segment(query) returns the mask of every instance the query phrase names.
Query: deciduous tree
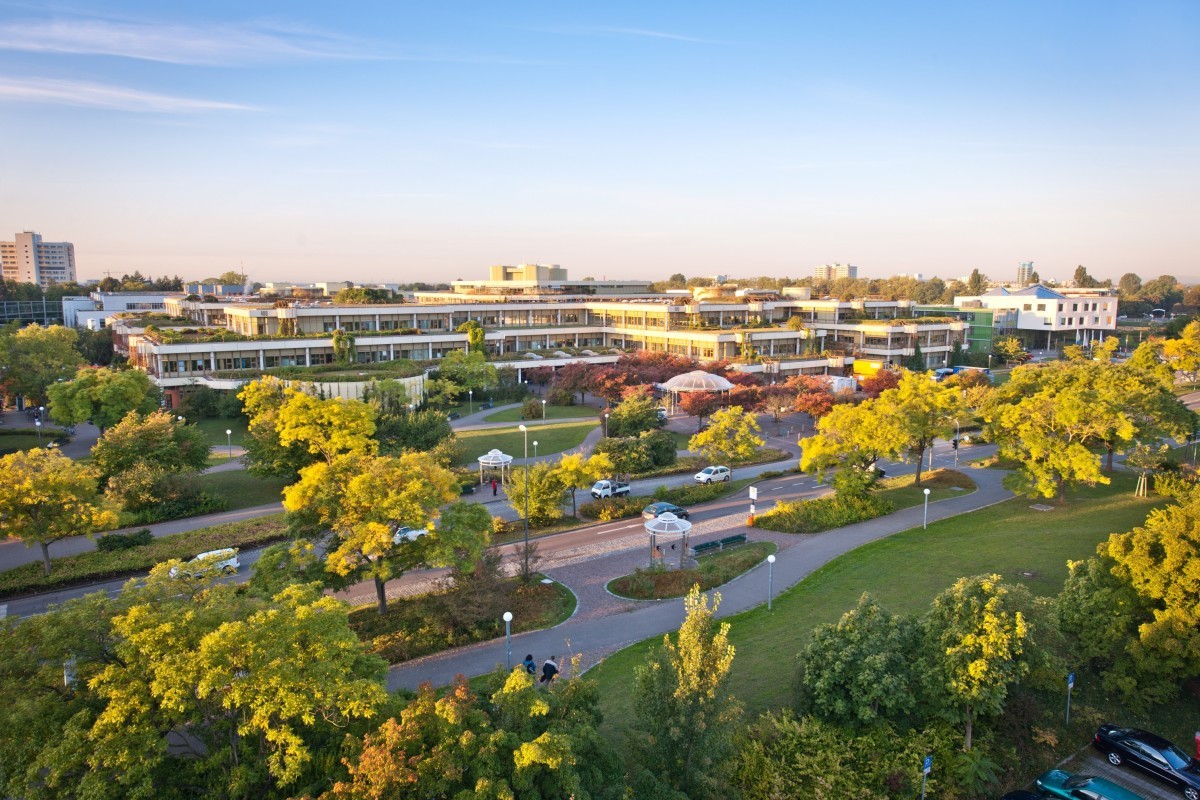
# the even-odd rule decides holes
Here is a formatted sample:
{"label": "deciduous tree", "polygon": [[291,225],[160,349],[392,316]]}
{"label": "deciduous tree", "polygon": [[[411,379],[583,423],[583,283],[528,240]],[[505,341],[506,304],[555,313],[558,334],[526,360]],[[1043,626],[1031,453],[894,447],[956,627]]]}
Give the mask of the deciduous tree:
{"label": "deciduous tree", "polygon": [[1026,618],[1031,599],[1025,587],[1002,584],[1000,575],[981,575],[962,579],[936,597],[925,621],[926,633],[932,649],[931,667],[950,708],[960,713],[964,726],[964,750],[971,751],[974,722],[979,716],[999,714],[1003,709],[1009,687],[1028,671],[1028,666],[1024,658],[1029,631]]}
{"label": "deciduous tree", "polygon": [[306,442],[294,441],[286,446],[281,443],[277,426],[279,412],[289,397],[287,388],[281,380],[271,375],[244,385],[238,396],[249,419],[247,433],[243,441],[246,451],[247,471],[253,475],[295,478],[304,467],[314,462],[318,456],[309,451]]}
{"label": "deciduous tree", "polygon": [[145,464],[160,473],[198,473],[206,468],[210,450],[207,438],[195,425],[186,424],[167,412],[157,410],[144,417],[132,411],[116,425],[108,429],[92,449],[92,461],[103,481],[121,474],[138,464]]}
{"label": "deciduous tree", "polygon": [[570,490],[572,502],[572,516],[577,516],[576,490],[589,487],[595,482],[613,475],[614,467],[612,460],[603,453],[597,453],[587,458],[581,453],[568,453],[561,457],[555,469],[562,484]]}
{"label": "deciduous tree", "polygon": [[564,494],[567,488],[554,465],[546,462],[538,462],[511,470],[508,491],[509,506],[523,519],[526,512],[526,486],[528,483],[528,516],[531,524],[541,524],[561,517]]}
{"label": "deciduous tree", "polygon": [[0,483],[0,535],[24,541],[27,546],[36,543],[41,547],[44,571],[47,576],[52,572],[48,546],[57,541],[70,536],[87,534],[116,527],[118,520],[117,512],[99,493],[97,470],[74,461],[57,451],[37,448],[0,457],[0,473],[4,478]]}
{"label": "deciduous tree", "polygon": [[684,600],[685,619],[674,642],[668,635],[635,671],[635,717],[632,727],[631,743],[638,774],[633,782],[651,790],[667,788],[694,800],[726,797],[720,773],[723,766],[733,752],[735,727],[741,716],[740,706],[727,690],[735,650],[728,640],[729,623],[716,624],[715,615],[720,602],[720,593],[714,593],[712,608],[697,586],[693,588]]}
{"label": "deciduous tree", "polygon": [[84,367],[79,370],[73,380],[51,385],[47,391],[51,418],[63,425],[74,425],[89,421],[103,432],[123,419],[132,411],[143,415],[159,410],[159,390],[142,370]]}
{"label": "deciduous tree", "polygon": [[0,386],[8,396],[23,395],[28,405],[36,406],[47,402],[47,388],[60,380],[69,380],[83,364],[83,359],[76,347],[78,338],[73,329],[57,325],[44,327],[36,323],[21,328],[0,330]]}
{"label": "deciduous tree", "polygon": [[761,428],[753,415],[746,413],[739,405],[718,410],[713,414],[708,428],[689,439],[689,449],[699,452],[715,464],[729,464],[731,480],[734,466],[738,462],[748,461],[766,442],[759,435]]}
{"label": "deciduous tree", "polygon": [[636,436],[659,426],[657,405],[653,399],[643,393],[636,393],[622,400],[611,412],[607,423],[609,436],[616,437]]}
{"label": "deciduous tree", "polygon": [[336,398],[322,399],[291,389],[286,389],[284,402],[274,418],[280,444],[284,447],[300,442],[311,453],[331,464],[339,455],[354,454],[374,454],[378,448],[378,442],[372,438],[376,430],[371,409],[360,401]]}

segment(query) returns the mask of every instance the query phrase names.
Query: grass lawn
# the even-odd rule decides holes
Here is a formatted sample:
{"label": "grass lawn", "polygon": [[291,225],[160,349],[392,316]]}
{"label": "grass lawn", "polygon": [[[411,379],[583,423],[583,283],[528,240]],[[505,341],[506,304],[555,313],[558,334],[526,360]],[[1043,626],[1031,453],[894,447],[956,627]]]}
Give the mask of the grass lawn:
{"label": "grass lawn", "polygon": [[[777,596],[772,613],[762,607],[731,617],[731,641],[737,648],[730,689],[744,703],[750,715],[787,706],[792,702],[793,658],[807,642],[812,628],[833,621],[854,606],[862,592],[869,591],[892,612],[923,613],[933,597],[960,577],[983,573],[999,573],[1008,581],[1025,583],[1035,595],[1057,595],[1067,574],[1066,561],[1087,558],[1110,533],[1127,531],[1142,523],[1150,509],[1164,504],[1160,498],[1134,498],[1135,475],[1116,473],[1110,486],[1085,487],[1068,493],[1068,504],[1046,513],[1029,509],[1035,501],[1020,497],[975,512],[930,524],[927,530],[916,528],[861,547],[832,561],[801,582]],[[643,661],[648,648],[662,640],[657,637],[614,654],[590,673],[599,682],[607,733],[614,741],[621,721],[631,718],[633,667]]]}
{"label": "grass lawn", "polygon": [[698,583],[703,591],[725,584],[759,563],[778,548],[771,542],[756,542],[700,556],[697,560],[696,568],[683,570],[661,569],[639,570],[632,574],[614,579],[607,586],[608,590],[618,596],[641,600],[649,600],[680,597],[690,591],[691,586]]}
{"label": "grass lawn", "polygon": [[675,444],[677,450],[688,450],[690,438],[695,434],[693,433],[684,433],[673,430],[668,431],[674,440]]}
{"label": "grass lawn", "polygon": [[40,440],[35,432],[28,434],[16,434],[0,436],[0,455],[3,455],[45,446],[51,442],[54,438],[43,435]]}
{"label": "grass lawn", "polygon": [[[462,466],[477,465],[477,458],[494,448],[518,459],[524,458],[526,435],[516,427],[457,432],[456,436],[466,447],[466,455],[457,465]],[[542,424],[537,422],[528,425],[529,456],[534,456],[533,441],[540,442],[537,451],[538,456],[558,453],[578,447],[589,432],[597,426],[595,419],[583,422]]]}
{"label": "grass lawn", "polygon": [[504,635],[504,624],[499,613],[491,613],[500,607],[513,613],[512,632],[517,633],[551,627],[569,618],[575,609],[576,601],[573,593],[558,582],[542,583],[540,574],[527,586],[516,579],[507,579],[496,584],[482,587],[468,586],[462,590],[390,600],[385,614],[380,615],[374,603],[352,609],[349,623],[361,640],[368,643],[368,650],[393,664],[455,647],[493,639]]}
{"label": "grass lawn", "polygon": [[932,472],[922,471],[922,483],[920,487],[915,486],[915,475],[905,475],[879,480],[880,495],[892,501],[897,509],[919,505],[924,502],[924,489],[930,489],[930,502],[972,492],[977,488],[974,482],[967,474],[951,469],[937,469]]}
{"label": "grass lawn", "polygon": [[[547,420],[576,419],[584,418],[589,419],[596,419],[598,412],[594,407],[578,405],[560,406],[547,404],[545,408],[545,415]],[[521,422],[522,407],[518,407],[495,412],[484,418],[484,422]],[[540,415],[533,421],[540,422]]]}
{"label": "grass lawn", "polygon": [[233,510],[263,505],[281,501],[283,488],[290,483],[286,478],[263,478],[250,475],[242,469],[201,475],[195,478],[201,489],[208,490],[227,500],[229,510]]}
{"label": "grass lawn", "polygon": [[[236,446],[240,446],[247,431],[247,420],[243,417],[229,419],[203,419],[194,423],[206,436],[211,446],[225,446],[230,443]],[[232,431],[228,442],[225,430]]]}

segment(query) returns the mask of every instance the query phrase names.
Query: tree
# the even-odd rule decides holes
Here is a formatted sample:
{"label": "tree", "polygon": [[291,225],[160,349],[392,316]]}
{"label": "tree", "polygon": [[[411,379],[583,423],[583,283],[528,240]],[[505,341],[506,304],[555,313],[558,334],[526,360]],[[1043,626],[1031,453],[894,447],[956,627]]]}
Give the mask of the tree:
{"label": "tree", "polygon": [[356,362],[355,335],[339,328],[333,331],[331,344],[335,363],[342,366],[347,366]]}
{"label": "tree", "polygon": [[1017,337],[1002,337],[995,340],[993,344],[993,350],[1003,359],[1008,362],[1012,362],[1021,361],[1026,354],[1025,348]]}
{"label": "tree", "polygon": [[936,438],[949,436],[955,429],[954,419],[963,413],[960,395],[954,389],[932,382],[923,373],[907,372],[902,375],[898,386],[881,394],[871,406],[880,422],[880,431],[892,434],[890,439],[884,438],[883,451],[893,455],[904,455],[914,458],[917,468],[914,484],[920,487],[923,455]]}
{"label": "tree", "polygon": [[457,332],[467,334],[468,342],[468,351],[472,353],[480,353],[486,355],[485,334],[485,330],[481,324],[475,320],[467,320],[456,328]]}
{"label": "tree", "polygon": [[611,412],[607,424],[608,435],[612,437],[636,436],[645,431],[653,430],[660,425],[656,402],[651,398],[643,394],[634,394],[622,400]]}
{"label": "tree", "polygon": [[495,387],[499,383],[496,367],[487,362],[485,353],[477,351],[466,353],[457,350],[449,353],[441,360],[438,370],[440,378],[451,381],[463,391],[472,390],[480,397],[485,387]]}
{"label": "tree", "polygon": [[733,468],[736,463],[749,460],[766,443],[758,434],[762,429],[753,415],[747,413],[739,406],[730,406],[714,413],[707,429],[691,437],[688,448],[701,453],[713,463],[728,463],[730,467],[730,478],[733,478]]}
{"label": "tree", "polygon": [[567,487],[553,465],[545,462],[538,462],[511,471],[508,492],[509,505],[522,519],[526,515],[526,484],[528,484],[528,517],[531,524],[540,524],[561,517],[563,497]]}
{"label": "tree", "polygon": [[697,432],[702,427],[704,419],[710,416],[724,405],[725,399],[719,392],[687,392],[682,394],[679,400],[679,407],[687,414],[696,418],[697,422]]}
{"label": "tree", "polygon": [[290,540],[271,545],[262,550],[253,566],[253,570],[248,586],[260,597],[271,598],[290,585],[318,582],[322,580],[323,566],[321,558],[313,544],[303,540]]}
{"label": "tree", "polygon": [[247,471],[254,476],[295,478],[304,467],[316,460],[317,454],[310,453],[306,443],[296,440],[285,446],[281,443],[277,425],[278,413],[289,397],[288,390],[281,380],[272,376],[265,376],[243,386],[238,396],[249,419],[247,433],[243,440],[246,454]]}
{"label": "tree", "polygon": [[1192,321],[1185,326],[1178,337],[1163,340],[1161,347],[1162,356],[1173,369],[1183,372],[1190,376],[1194,386],[1197,380],[1197,374],[1200,370],[1200,322]]}
{"label": "tree", "polygon": [[102,480],[124,473],[137,464],[145,464],[162,473],[199,473],[207,467],[210,450],[206,436],[196,426],[183,423],[167,412],[157,410],[144,417],[133,410],[117,424],[106,431],[92,450],[92,461]]}
{"label": "tree", "polygon": [[575,362],[562,366],[554,371],[550,381],[551,390],[561,392],[571,397],[578,394],[580,403],[584,402],[584,395],[590,387],[595,369],[594,365],[583,362]]}
{"label": "tree", "polygon": [[882,369],[860,381],[860,388],[866,398],[876,398],[885,391],[896,388],[899,384],[902,371],[894,369]]}
{"label": "tree", "polygon": [[48,547],[59,539],[117,527],[118,515],[99,494],[97,469],[75,462],[58,451],[37,448],[0,457],[0,473],[6,477],[0,483],[0,535],[40,545],[45,575],[52,573]]}
{"label": "tree", "polygon": [[370,407],[361,401],[336,398],[322,399],[291,389],[285,389],[285,400],[275,416],[275,425],[281,447],[287,447],[295,442],[304,445],[310,453],[324,458],[327,463],[332,463],[337,456],[347,454],[372,454],[378,450],[378,442],[374,440],[375,426]]}
{"label": "tree", "polygon": [[1122,299],[1134,299],[1139,295],[1142,285],[1141,277],[1134,273],[1126,273],[1121,276],[1118,285],[1119,294]]}
{"label": "tree", "polygon": [[[87,689],[100,709],[93,719],[67,735],[71,745],[86,751],[87,772],[80,779],[80,796],[107,796],[105,784],[115,785],[123,796],[161,796],[174,787],[207,796],[269,796],[296,782],[317,752],[337,744],[348,722],[373,716],[387,697],[383,685],[385,664],[367,653],[348,623],[345,605],[311,585],[287,587],[271,601],[238,596],[233,587],[215,586],[189,596],[170,595],[165,563],[152,570],[150,581],[163,587],[149,587],[143,600],[112,620],[115,657],[90,680]],[[171,753],[165,731],[185,730],[192,749],[184,754]]]}
{"label": "tree", "polygon": [[[632,726],[631,746],[641,782],[655,788],[666,787],[694,800],[725,797],[719,773],[734,750],[735,725],[741,716],[741,708],[728,691],[728,680],[735,652],[728,640],[729,623],[715,624],[715,615],[720,603],[720,593],[713,593],[713,607],[695,585],[684,600],[685,618],[675,642],[664,635],[662,646],[651,652],[644,665],[635,668],[635,719]],[[643,789],[637,795],[650,795]]]}
{"label": "tree", "polygon": [[604,453],[597,453],[587,458],[581,453],[569,453],[562,456],[555,468],[560,482],[570,490],[572,502],[572,516],[577,516],[576,490],[589,487],[595,482],[612,475],[614,468],[612,460]]}
{"label": "tree", "polygon": [[1097,549],[1100,557],[1112,559],[1112,574],[1134,590],[1151,616],[1140,624],[1130,649],[1135,661],[1153,664],[1153,671],[1160,679],[1176,684],[1200,672],[1200,608],[1195,600],[1200,594],[1200,576],[1195,568],[1200,562],[1200,500],[1190,497],[1180,504],[1152,510],[1143,525],[1127,533],[1114,534]]}
{"label": "tree", "polygon": [[438,535],[431,532],[412,541],[394,541],[394,526],[402,524],[418,530],[429,527],[438,516],[440,506],[458,497],[458,483],[452,473],[436,464],[428,454],[408,453],[392,457],[370,455],[361,451],[350,451],[303,469],[299,482],[284,489],[284,508],[290,512],[307,514],[332,531],[335,540],[328,546],[325,564],[327,572],[344,580],[370,578],[374,580],[379,613],[387,612],[386,582],[426,562],[430,544],[423,540]]}
{"label": "tree", "polygon": [[339,291],[333,301],[335,305],[354,305],[387,304],[402,302],[402,298],[397,298],[389,289],[381,289],[361,287],[350,287]]}
{"label": "tree", "polygon": [[47,401],[47,388],[60,380],[70,379],[84,362],[76,347],[79,338],[73,329],[57,325],[45,327],[33,323],[22,328],[0,332],[0,387],[7,396],[23,395],[29,405],[41,405]]}
{"label": "tree", "polygon": [[108,366],[114,361],[113,334],[111,327],[107,327],[97,331],[87,330],[78,330],[78,337],[77,348],[86,363],[96,366]]}
{"label": "tree", "polygon": [[982,575],[960,579],[936,597],[924,623],[932,650],[931,669],[950,707],[961,713],[964,726],[964,751],[971,751],[974,721],[981,715],[996,715],[1003,710],[1009,686],[1021,678],[1029,668],[1024,658],[1029,633],[1026,616],[1031,600],[1025,587],[1002,584],[1000,575]]}
{"label": "tree", "polygon": [[51,418],[63,425],[75,425],[89,421],[103,432],[121,420],[129,413],[148,414],[159,409],[159,390],[145,373],[139,370],[117,370],[110,368],[82,367],[71,381],[51,385],[47,390]]}
{"label": "tree", "polygon": [[898,719],[916,707],[921,670],[912,657],[921,648],[921,633],[916,621],[904,616],[892,616],[868,594],[864,592],[855,608],[846,612],[836,624],[826,624],[815,629],[803,655],[802,675],[809,708],[820,717],[843,724],[860,725],[887,719]]}
{"label": "tree", "polygon": [[1088,274],[1086,268],[1082,265],[1078,265],[1074,271],[1073,280],[1076,287],[1083,288],[1094,288],[1100,285],[1098,281]]}
{"label": "tree", "polygon": [[966,294],[972,296],[976,296],[984,294],[987,290],[987,279],[977,267],[971,273],[966,284]]}

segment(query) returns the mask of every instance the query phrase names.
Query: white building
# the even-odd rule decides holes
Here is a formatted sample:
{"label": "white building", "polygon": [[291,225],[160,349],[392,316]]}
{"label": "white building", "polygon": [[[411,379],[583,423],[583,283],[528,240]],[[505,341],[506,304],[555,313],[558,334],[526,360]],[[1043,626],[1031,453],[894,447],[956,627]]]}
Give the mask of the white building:
{"label": "white building", "polygon": [[84,328],[90,330],[98,330],[111,325],[111,318],[121,312],[164,312],[167,298],[181,298],[185,295],[178,293],[109,293],[93,292],[89,297],[67,296],[62,299],[63,315],[63,324],[68,327]]}
{"label": "white building", "polygon": [[76,269],[74,248],[71,242],[44,242],[40,234],[28,231],[15,234],[14,241],[0,242],[0,273],[6,281],[35,284],[44,289],[54,282],[60,284],[76,281]]}
{"label": "white building", "polygon": [[838,263],[834,264],[819,265],[814,268],[814,278],[817,280],[833,280],[841,278],[857,278],[857,266]]}
{"label": "white building", "polygon": [[955,297],[954,304],[962,308],[1010,309],[1017,311],[1017,330],[1033,347],[1051,349],[1070,344],[1088,344],[1116,330],[1117,299],[1112,289],[1065,290],[1061,292],[1049,289],[1040,284],[1017,290],[996,288],[976,297]]}

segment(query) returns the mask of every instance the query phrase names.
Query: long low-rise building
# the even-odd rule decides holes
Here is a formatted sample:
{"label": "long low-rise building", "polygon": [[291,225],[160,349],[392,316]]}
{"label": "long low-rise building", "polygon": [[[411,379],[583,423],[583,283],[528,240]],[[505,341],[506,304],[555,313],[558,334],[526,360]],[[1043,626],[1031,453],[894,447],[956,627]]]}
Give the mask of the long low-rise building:
{"label": "long low-rise building", "polygon": [[125,317],[114,324],[114,346],[165,388],[201,384],[227,389],[264,371],[282,367],[316,367],[335,363],[334,332],[354,335],[354,362],[364,364],[408,359],[423,367],[467,345],[467,335],[457,329],[470,320],[484,326],[486,352],[495,364],[523,370],[582,361],[598,363],[614,360],[619,353],[643,350],[684,355],[703,361],[729,361],[746,372],[840,374],[858,359],[897,364],[919,352],[929,367],[947,366],[951,353],[964,342],[967,323],[945,317],[914,317],[911,300],[818,300],[790,297],[736,297],[732,295],[700,301],[677,297],[546,301],[368,305],[220,303],[167,299],[166,318],[193,320],[192,328]]}

